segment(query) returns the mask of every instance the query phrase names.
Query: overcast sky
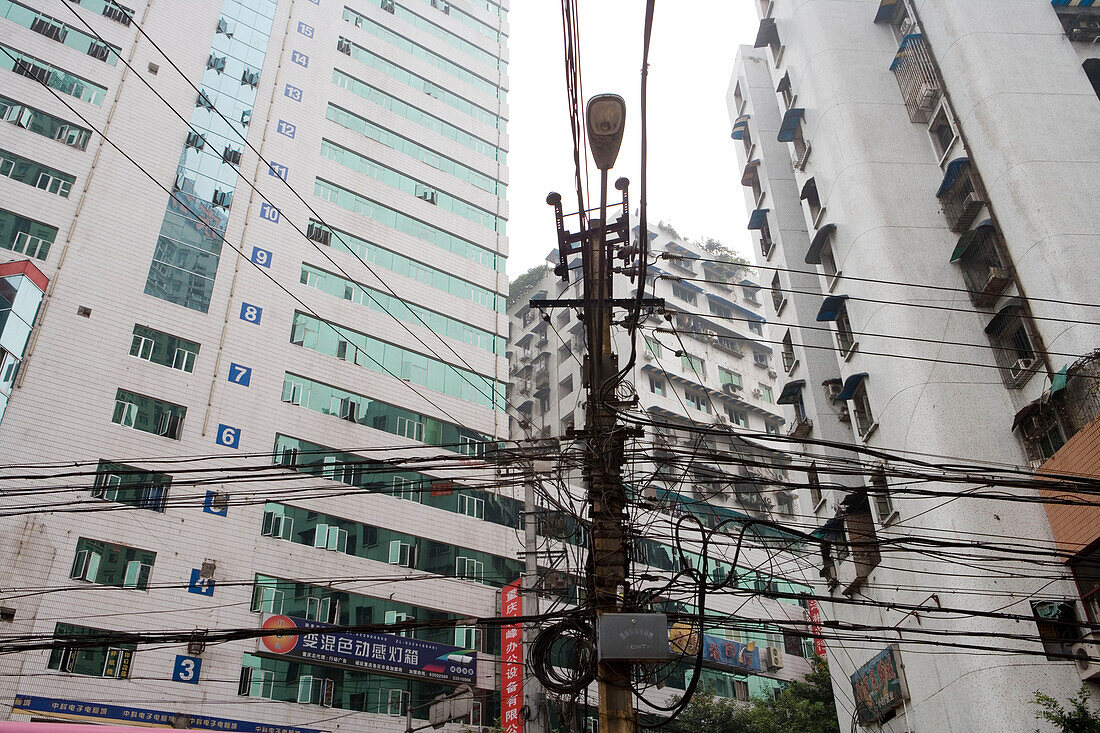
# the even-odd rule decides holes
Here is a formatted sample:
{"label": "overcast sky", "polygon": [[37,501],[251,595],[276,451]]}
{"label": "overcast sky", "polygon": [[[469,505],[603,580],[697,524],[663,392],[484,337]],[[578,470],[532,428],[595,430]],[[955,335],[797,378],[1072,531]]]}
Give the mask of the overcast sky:
{"label": "overcast sky", "polygon": [[[711,235],[747,256],[750,242],[725,98],[738,45],[753,43],[759,23],[750,0],[657,0],[650,54],[649,91],[648,219],[653,223],[664,218],[689,240]],[[553,189],[562,193],[567,214],[576,209],[572,167],[572,147],[566,103],[560,2],[549,0],[515,0],[510,10],[510,66],[509,237],[511,250],[508,274],[513,278],[537,264],[556,246],[552,209],[544,203],[546,194]],[[645,0],[580,0],[582,82],[585,99],[603,91],[621,94],[628,103],[627,133],[611,181],[622,175],[630,179],[632,208],[637,206],[639,166],[639,92]],[[593,206],[597,203],[598,180],[592,167]]]}

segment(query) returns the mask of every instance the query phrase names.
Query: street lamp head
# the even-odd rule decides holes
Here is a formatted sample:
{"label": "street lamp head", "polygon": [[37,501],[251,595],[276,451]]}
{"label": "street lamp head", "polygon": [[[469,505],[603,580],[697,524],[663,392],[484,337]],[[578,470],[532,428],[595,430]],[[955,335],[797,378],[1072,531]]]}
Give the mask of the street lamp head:
{"label": "street lamp head", "polygon": [[586,108],[587,129],[592,155],[598,169],[607,170],[613,167],[619,151],[625,127],[626,105],[622,97],[615,94],[600,94],[589,99]]}

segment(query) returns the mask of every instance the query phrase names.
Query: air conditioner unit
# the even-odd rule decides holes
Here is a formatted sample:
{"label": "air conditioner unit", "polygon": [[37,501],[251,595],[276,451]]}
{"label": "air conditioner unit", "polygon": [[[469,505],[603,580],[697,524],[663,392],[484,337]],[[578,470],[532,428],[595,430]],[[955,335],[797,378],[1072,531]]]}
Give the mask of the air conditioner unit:
{"label": "air conditioner unit", "polygon": [[777,377],[777,372],[773,369],[768,369],[767,373],[769,377],[773,379]]}
{"label": "air conditioner unit", "polygon": [[901,24],[900,31],[903,37],[912,33],[916,30],[916,24],[914,20],[910,18],[906,18]]}
{"label": "air conditioner unit", "polygon": [[735,384],[731,383],[724,383],[722,387],[723,392],[729,395],[734,396],[740,396],[741,387]]}
{"label": "air conditioner unit", "polygon": [[1034,367],[1036,360],[1033,356],[1032,358],[1023,358],[1016,361],[1014,365],[1010,366],[1009,370],[1012,377],[1017,378]]}
{"label": "air conditioner unit", "polygon": [[643,359],[647,362],[652,362],[655,357],[648,349],[643,351]]}
{"label": "air conditioner unit", "polygon": [[1079,642],[1071,646],[1070,651],[1075,663],[1079,677],[1083,680],[1091,680],[1100,679],[1100,634],[1094,632],[1087,635]]}
{"label": "air conditioner unit", "polygon": [[762,392],[759,388],[755,388],[752,392],[753,396],[758,399],[762,397]]}
{"label": "air conditioner unit", "polygon": [[766,660],[769,670],[777,670],[783,668],[783,652],[777,647],[766,647]]}

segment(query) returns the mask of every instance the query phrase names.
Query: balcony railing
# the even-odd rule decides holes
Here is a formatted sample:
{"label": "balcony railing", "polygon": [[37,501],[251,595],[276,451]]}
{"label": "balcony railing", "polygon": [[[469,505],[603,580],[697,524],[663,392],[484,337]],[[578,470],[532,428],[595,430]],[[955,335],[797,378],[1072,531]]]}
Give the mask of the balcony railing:
{"label": "balcony railing", "polygon": [[[971,167],[968,160],[960,164],[960,169],[954,182],[938,194],[944,214],[952,232],[963,232],[968,229],[985,203],[985,192],[975,171]],[[955,165],[954,161],[948,165]]]}
{"label": "balcony railing", "polygon": [[798,439],[807,437],[812,431],[813,423],[811,419],[805,417],[796,418],[787,429],[787,436]]}
{"label": "balcony railing", "polygon": [[920,33],[913,33],[904,37],[890,69],[894,72],[911,122],[924,123],[928,121],[941,93],[941,85],[928,46]]}
{"label": "balcony railing", "polygon": [[981,307],[991,307],[1013,278],[1000,253],[997,231],[990,225],[980,227],[972,232],[968,232],[969,240],[959,258],[963,277],[974,305]]}

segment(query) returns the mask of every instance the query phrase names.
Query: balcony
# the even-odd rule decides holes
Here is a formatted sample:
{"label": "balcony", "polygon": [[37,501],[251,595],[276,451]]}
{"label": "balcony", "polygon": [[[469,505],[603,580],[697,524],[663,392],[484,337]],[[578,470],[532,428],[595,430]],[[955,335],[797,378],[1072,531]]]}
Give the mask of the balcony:
{"label": "balcony", "polygon": [[943,211],[951,231],[959,233],[966,231],[985,204],[985,192],[977,173],[972,167],[968,158],[955,158],[948,164],[944,179],[935,196],[940,199]]}
{"label": "balcony", "polygon": [[1069,5],[1054,1],[1052,4],[1069,40],[1081,43],[1094,43],[1100,40],[1100,7],[1085,4]]}
{"label": "balcony", "polygon": [[812,420],[806,417],[796,417],[792,423],[788,426],[787,433],[788,436],[796,439],[800,439],[808,437],[812,431],[813,424]]}
{"label": "balcony", "polygon": [[933,110],[941,94],[941,84],[927,44],[920,33],[911,33],[903,38],[890,70],[894,73],[911,122],[916,123],[927,123]]}
{"label": "balcony", "polygon": [[976,228],[967,232],[962,235],[952,256],[951,261],[960,265],[965,282],[972,301],[977,307],[992,307],[1012,280],[1012,273],[1001,254],[1000,238],[993,226],[991,221],[987,219]]}

